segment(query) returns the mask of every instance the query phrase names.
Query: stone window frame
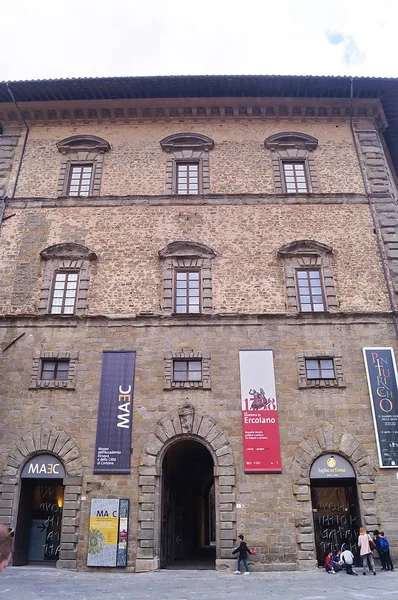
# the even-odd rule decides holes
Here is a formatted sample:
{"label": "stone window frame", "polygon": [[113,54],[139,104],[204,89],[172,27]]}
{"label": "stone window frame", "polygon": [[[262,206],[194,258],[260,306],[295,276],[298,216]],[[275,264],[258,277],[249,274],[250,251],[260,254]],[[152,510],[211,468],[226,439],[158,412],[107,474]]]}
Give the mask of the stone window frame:
{"label": "stone window frame", "polygon": [[[278,250],[278,256],[282,261],[285,273],[287,297],[287,308],[288,312],[312,315],[321,313],[337,311],[339,307],[336,293],[332,267],[333,257],[333,248],[325,244],[312,240],[298,240],[293,242],[286,244]],[[322,288],[325,306],[325,310],[321,312],[301,312],[296,272],[300,270],[315,270],[321,271],[321,276]]]}
{"label": "stone window frame", "polygon": [[56,144],[59,151],[62,155],[60,170],[57,189],[57,195],[63,197],[68,195],[69,184],[71,171],[72,166],[89,165],[93,166],[91,179],[90,196],[96,196],[100,195],[101,182],[103,170],[104,154],[110,150],[110,144],[105,140],[99,137],[92,135],[76,135],[64,139]]}
{"label": "stone window frame", "polygon": [[[79,355],[78,351],[49,351],[41,350],[33,354],[33,362],[31,376],[30,389],[66,389],[73,390],[76,388],[77,374],[77,367]],[[43,361],[50,361],[52,360],[69,361],[68,380],[45,380],[41,379],[41,369]]]}
{"label": "stone window frame", "polygon": [[[164,354],[164,390],[183,389],[211,389],[211,375],[210,370],[211,356],[210,352],[178,351],[180,352],[168,351]],[[175,360],[188,361],[193,360],[198,361],[200,360],[202,364],[202,379],[199,381],[173,381],[173,369]]]}
{"label": "stone window frame", "polygon": [[[85,245],[67,242],[51,246],[40,252],[40,256],[44,263],[44,270],[42,282],[42,286],[38,306],[38,313],[65,318],[85,314],[87,307],[88,288],[90,279],[91,263],[97,259],[97,255]],[[74,313],[51,313],[51,306],[53,283],[55,274],[60,271],[73,272],[79,272]]]}
{"label": "stone window frame", "polygon": [[319,185],[313,151],[318,147],[318,141],[315,137],[299,132],[282,132],[269,136],[264,143],[266,148],[271,151],[272,166],[276,193],[287,194],[283,165],[283,162],[303,162],[306,176],[308,190],[305,192],[296,192],[297,194],[308,193],[315,193],[319,192]]}
{"label": "stone window frame", "polygon": [[177,194],[177,164],[182,162],[187,163],[192,162],[198,164],[198,194],[210,193],[210,168],[209,151],[214,148],[214,141],[210,138],[202,134],[184,132],[170,135],[162,139],[160,143],[162,150],[167,153],[166,166],[166,176],[165,189],[167,194]]}
{"label": "stone window frame", "polygon": [[[176,316],[186,318],[200,317],[200,315],[212,313],[212,260],[217,255],[210,247],[196,242],[182,241],[177,241],[169,244],[159,252],[159,259],[163,261],[163,301],[162,306],[163,314],[169,316]],[[200,271],[200,302],[201,312],[197,313],[175,313],[175,279],[176,271],[192,270]]]}
{"label": "stone window frame", "polygon": [[[298,376],[298,386],[300,389],[317,388],[325,388],[329,387],[340,388],[345,388],[346,386],[344,378],[342,354],[339,350],[334,349],[332,350],[301,350],[297,352]],[[307,379],[306,366],[306,360],[310,359],[328,359],[333,360],[335,375],[335,379]]]}

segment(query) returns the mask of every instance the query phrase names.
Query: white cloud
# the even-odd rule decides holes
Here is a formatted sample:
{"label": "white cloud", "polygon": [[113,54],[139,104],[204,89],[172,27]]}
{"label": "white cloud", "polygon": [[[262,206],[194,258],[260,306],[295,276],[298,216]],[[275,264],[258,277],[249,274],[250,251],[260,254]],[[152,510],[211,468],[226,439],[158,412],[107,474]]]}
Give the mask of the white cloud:
{"label": "white cloud", "polygon": [[[253,0],[243,5],[236,0],[203,0],[196,2],[181,0],[155,0],[145,3],[138,0],[2,0],[2,51],[0,55],[0,80],[130,75],[190,74],[301,74],[398,76],[395,44],[398,3],[393,0],[380,0],[375,4],[369,0],[303,0],[287,0],[277,3],[264,0]],[[344,38],[340,43],[331,43],[331,32],[337,33]]]}

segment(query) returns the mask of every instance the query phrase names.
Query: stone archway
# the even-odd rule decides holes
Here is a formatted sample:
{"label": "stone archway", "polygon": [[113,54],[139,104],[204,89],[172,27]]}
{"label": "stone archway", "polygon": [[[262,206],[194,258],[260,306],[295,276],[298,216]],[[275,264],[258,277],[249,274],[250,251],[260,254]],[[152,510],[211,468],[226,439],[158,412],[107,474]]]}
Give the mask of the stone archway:
{"label": "stone archway", "polygon": [[139,472],[139,508],[136,565],[136,571],[149,571],[159,568],[160,555],[161,475],[163,457],[170,445],[180,440],[188,439],[195,440],[203,444],[211,454],[214,464],[214,475],[216,495],[216,568],[220,565],[221,559],[231,559],[230,549],[236,539],[236,511],[235,470],[232,449],[224,432],[214,419],[197,411],[193,405],[186,403],[184,406],[169,414],[157,423],[155,430],[149,435],[141,457]]}
{"label": "stone archway", "polygon": [[60,550],[60,557],[56,566],[73,569],[77,567],[77,554],[78,530],[80,515],[83,469],[82,462],[76,442],[64,431],[54,427],[49,430],[42,427],[30,431],[19,440],[9,454],[6,464],[1,476],[0,507],[4,523],[9,526],[15,526],[17,516],[21,483],[20,474],[24,465],[33,457],[43,453],[49,453],[57,457],[64,466],[66,475],[63,481],[64,487],[64,516],[62,523]]}
{"label": "stone archway", "polygon": [[297,533],[298,553],[298,569],[313,569],[315,565],[315,550],[310,485],[310,469],[312,464],[317,457],[326,453],[338,453],[347,459],[352,465],[355,471],[358,490],[360,509],[365,527],[376,528],[379,523],[378,511],[375,500],[376,491],[374,469],[366,452],[359,442],[349,433],[341,431],[328,422],[323,422],[318,429],[304,438],[297,449],[292,463],[293,487],[293,493],[296,500],[295,523]]}

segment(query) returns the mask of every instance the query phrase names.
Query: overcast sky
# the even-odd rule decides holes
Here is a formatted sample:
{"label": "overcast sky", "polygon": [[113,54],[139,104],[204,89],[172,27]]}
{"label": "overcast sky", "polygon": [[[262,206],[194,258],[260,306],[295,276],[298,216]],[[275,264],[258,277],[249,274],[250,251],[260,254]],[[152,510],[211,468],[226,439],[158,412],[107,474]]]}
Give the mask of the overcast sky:
{"label": "overcast sky", "polygon": [[9,80],[112,76],[200,74],[247,74],[342,75],[398,77],[398,0],[134,0],[0,0],[1,27],[0,38],[0,80]]}

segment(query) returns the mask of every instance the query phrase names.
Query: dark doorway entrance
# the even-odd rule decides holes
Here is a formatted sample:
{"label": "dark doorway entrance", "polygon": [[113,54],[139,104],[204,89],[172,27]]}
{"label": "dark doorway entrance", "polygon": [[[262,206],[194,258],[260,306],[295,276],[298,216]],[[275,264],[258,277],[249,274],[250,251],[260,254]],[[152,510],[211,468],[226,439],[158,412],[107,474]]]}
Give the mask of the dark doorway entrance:
{"label": "dark doorway entrance", "polygon": [[38,564],[54,565],[59,557],[60,540],[62,521],[62,513],[64,489],[63,480],[51,479],[21,479],[21,490],[17,523],[15,537],[15,547],[13,565]]}
{"label": "dark doorway entrance", "polygon": [[163,461],[161,551],[161,567],[180,568],[215,569],[215,508],[214,469],[213,459],[207,449],[197,441],[185,440],[174,444],[168,450]]}

